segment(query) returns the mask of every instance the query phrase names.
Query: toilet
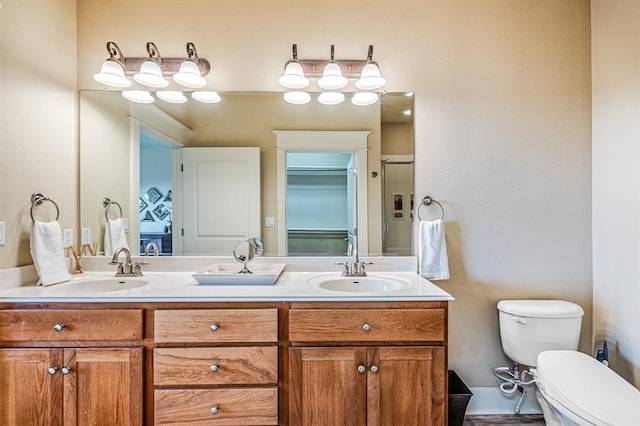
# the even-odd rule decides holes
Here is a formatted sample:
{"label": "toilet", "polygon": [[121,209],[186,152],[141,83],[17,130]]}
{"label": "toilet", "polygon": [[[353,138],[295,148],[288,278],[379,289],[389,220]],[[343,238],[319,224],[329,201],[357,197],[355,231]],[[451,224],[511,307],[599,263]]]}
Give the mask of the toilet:
{"label": "toilet", "polygon": [[[501,343],[505,354],[516,364],[511,368],[503,367],[496,368],[495,375],[503,392],[510,393],[520,390],[523,395],[515,410],[517,414],[528,385],[536,385],[536,397],[542,408],[546,425],[559,425],[636,426],[640,424],[640,392],[612,370],[594,358],[577,351],[583,311],[581,307],[573,303],[559,300],[503,300],[498,303]],[[520,374],[519,366],[528,367]]]}

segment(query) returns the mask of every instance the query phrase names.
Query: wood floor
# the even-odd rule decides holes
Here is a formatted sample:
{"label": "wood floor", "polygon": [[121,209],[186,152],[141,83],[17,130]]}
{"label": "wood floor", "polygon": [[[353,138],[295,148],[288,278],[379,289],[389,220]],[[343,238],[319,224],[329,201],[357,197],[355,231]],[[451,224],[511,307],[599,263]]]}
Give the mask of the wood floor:
{"label": "wood floor", "polygon": [[465,416],[463,426],[481,426],[504,425],[516,426],[527,425],[545,425],[545,423],[542,415],[517,415],[495,416],[485,416],[475,415],[473,416]]}

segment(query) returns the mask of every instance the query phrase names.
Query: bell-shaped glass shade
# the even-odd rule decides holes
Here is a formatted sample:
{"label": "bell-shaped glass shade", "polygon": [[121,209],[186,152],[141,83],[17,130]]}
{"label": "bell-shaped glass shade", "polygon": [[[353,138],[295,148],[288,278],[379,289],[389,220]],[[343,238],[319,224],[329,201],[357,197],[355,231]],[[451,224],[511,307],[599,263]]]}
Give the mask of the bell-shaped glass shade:
{"label": "bell-shaped glass shade", "polygon": [[123,88],[130,87],[132,83],[125,76],[123,68],[119,63],[113,60],[106,60],[101,67],[100,73],[94,74],[94,79],[98,82],[105,85],[118,88]]}
{"label": "bell-shaped glass shade", "polygon": [[194,91],[191,95],[194,100],[204,103],[217,103],[221,101],[221,97],[217,92],[213,91]]}
{"label": "bell-shaped glass shade", "polygon": [[133,79],[138,83],[148,87],[157,88],[162,88],[166,87],[170,84],[163,76],[162,71],[158,63],[148,60],[143,62],[138,73],[133,75]]}
{"label": "bell-shaped glass shade", "polygon": [[305,77],[304,72],[302,67],[299,63],[295,62],[289,62],[286,67],[283,75],[278,80],[280,85],[286,88],[295,89],[301,89],[307,87],[309,84],[309,80]]}
{"label": "bell-shaped glass shade", "polygon": [[190,60],[185,60],[180,66],[178,72],[173,75],[173,80],[180,85],[184,87],[196,89],[206,86],[207,82],[205,78],[201,76],[200,70],[197,64]]}
{"label": "bell-shaped glass shade", "polygon": [[339,104],[343,102],[345,98],[344,94],[341,92],[324,92],[319,95],[318,100],[321,104],[328,105],[335,105]]}
{"label": "bell-shaped glass shade", "polygon": [[122,92],[122,96],[128,100],[132,102],[145,104],[149,104],[154,102],[154,98],[149,91],[139,90],[126,90]]}
{"label": "bell-shaped glass shade", "polygon": [[348,79],[344,77],[340,68],[338,64],[334,62],[330,62],[324,68],[322,77],[317,81],[318,87],[329,90],[335,90],[340,89],[344,87],[348,84]]}
{"label": "bell-shaped glass shade", "polygon": [[351,101],[353,105],[360,106],[364,106],[371,105],[377,102],[379,98],[379,94],[372,92],[357,92],[352,96]]}
{"label": "bell-shaped glass shade", "polygon": [[286,92],[283,97],[285,101],[291,104],[301,105],[306,104],[310,102],[311,98],[310,94],[308,92],[292,91],[290,92]]}
{"label": "bell-shaped glass shade", "polygon": [[160,99],[166,102],[171,103],[178,104],[185,103],[187,100],[186,96],[184,95],[182,91],[176,91],[168,90],[166,91],[157,91],[156,96]]}
{"label": "bell-shaped glass shade", "polygon": [[368,62],[363,68],[360,79],[355,83],[356,87],[363,90],[373,90],[378,89],[382,87],[386,84],[386,80],[381,76],[379,68],[376,63]]}

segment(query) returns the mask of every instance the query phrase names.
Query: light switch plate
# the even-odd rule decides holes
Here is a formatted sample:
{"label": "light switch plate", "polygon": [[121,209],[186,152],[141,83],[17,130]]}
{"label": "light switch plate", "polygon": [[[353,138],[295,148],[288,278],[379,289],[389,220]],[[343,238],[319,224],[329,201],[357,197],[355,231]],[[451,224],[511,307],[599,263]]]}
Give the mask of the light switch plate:
{"label": "light switch plate", "polygon": [[275,217],[265,217],[265,227],[275,227]]}
{"label": "light switch plate", "polygon": [[4,246],[6,244],[5,237],[6,233],[5,222],[0,222],[0,246]]}
{"label": "light switch plate", "polygon": [[64,229],[63,232],[63,248],[67,248],[73,245],[73,229]]}
{"label": "light switch plate", "polygon": [[124,232],[127,233],[129,232],[129,222],[128,218],[122,218],[122,221]]}
{"label": "light switch plate", "polygon": [[91,244],[91,228],[81,228],[81,243],[82,245]]}

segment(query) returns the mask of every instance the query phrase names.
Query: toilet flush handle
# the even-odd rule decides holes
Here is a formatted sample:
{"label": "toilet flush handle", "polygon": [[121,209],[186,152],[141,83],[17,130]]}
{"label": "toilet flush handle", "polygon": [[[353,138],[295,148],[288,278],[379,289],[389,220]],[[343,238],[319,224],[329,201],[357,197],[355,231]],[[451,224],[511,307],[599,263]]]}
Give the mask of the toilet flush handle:
{"label": "toilet flush handle", "polygon": [[528,323],[527,318],[523,317],[520,317],[512,316],[511,319],[520,324],[526,325]]}

